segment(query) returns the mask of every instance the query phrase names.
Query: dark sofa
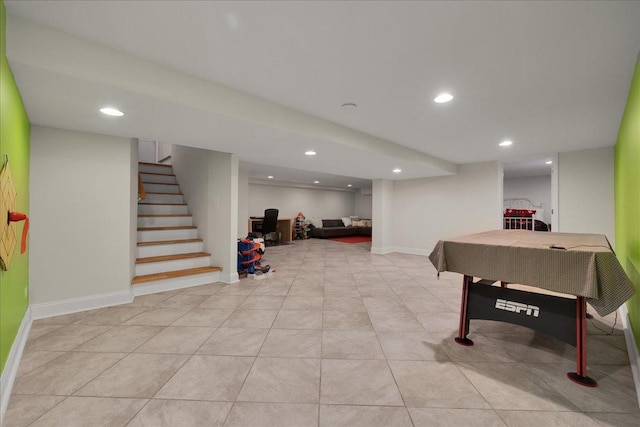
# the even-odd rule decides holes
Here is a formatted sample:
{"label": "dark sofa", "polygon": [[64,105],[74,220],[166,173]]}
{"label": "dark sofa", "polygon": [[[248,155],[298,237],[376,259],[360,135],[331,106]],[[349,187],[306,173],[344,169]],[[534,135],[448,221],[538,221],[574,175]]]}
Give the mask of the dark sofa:
{"label": "dark sofa", "polygon": [[344,226],[344,225],[341,219],[323,219],[322,222],[323,226],[321,228],[315,227],[311,229],[311,237],[320,238],[342,237],[363,235],[361,236],[372,236],[372,227],[352,226]]}

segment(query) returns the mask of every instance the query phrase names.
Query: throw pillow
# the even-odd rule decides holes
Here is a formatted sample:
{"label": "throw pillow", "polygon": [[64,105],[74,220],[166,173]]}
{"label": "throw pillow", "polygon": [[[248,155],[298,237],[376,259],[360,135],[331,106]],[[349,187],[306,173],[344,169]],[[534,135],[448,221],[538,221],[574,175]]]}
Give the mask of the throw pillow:
{"label": "throw pillow", "polygon": [[323,224],[321,219],[315,218],[307,218],[306,220],[309,224],[314,226],[316,228],[322,228]]}
{"label": "throw pillow", "polygon": [[352,224],[352,220],[348,217],[343,217],[342,219],[341,217],[342,223],[343,223],[345,227],[351,226]]}

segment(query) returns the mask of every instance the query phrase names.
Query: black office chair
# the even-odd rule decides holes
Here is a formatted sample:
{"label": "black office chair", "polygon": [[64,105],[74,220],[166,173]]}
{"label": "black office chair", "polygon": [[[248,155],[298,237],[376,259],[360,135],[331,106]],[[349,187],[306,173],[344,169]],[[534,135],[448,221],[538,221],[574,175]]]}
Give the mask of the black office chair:
{"label": "black office chair", "polygon": [[266,244],[267,240],[273,242],[272,234],[276,236],[275,240],[278,241],[277,224],[279,210],[271,208],[265,210],[262,225],[261,231]]}

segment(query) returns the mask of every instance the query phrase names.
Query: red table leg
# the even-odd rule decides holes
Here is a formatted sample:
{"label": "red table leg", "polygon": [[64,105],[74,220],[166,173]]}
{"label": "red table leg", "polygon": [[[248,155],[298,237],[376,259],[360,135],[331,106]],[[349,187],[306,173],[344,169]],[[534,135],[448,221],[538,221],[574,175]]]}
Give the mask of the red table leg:
{"label": "red table leg", "polygon": [[586,299],[583,297],[577,297],[576,302],[576,358],[577,372],[571,372],[567,373],[567,377],[574,382],[581,385],[591,387],[595,387],[598,385],[595,380],[587,376],[586,357]]}
{"label": "red table leg", "polygon": [[461,300],[460,320],[459,327],[458,337],[455,338],[455,340],[458,344],[466,346],[471,346],[475,343],[471,340],[466,337],[468,333],[469,325],[469,321],[467,316],[468,308],[468,304],[469,286],[473,279],[473,277],[465,275],[463,279],[463,286]]}

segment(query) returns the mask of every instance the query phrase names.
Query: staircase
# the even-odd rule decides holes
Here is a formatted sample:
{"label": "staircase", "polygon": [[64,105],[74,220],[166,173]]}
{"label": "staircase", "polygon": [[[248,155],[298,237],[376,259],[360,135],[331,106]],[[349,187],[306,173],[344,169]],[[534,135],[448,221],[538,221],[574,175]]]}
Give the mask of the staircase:
{"label": "staircase", "polygon": [[192,216],[188,212],[188,207],[181,193],[171,166],[167,165],[141,162],[139,168],[146,195],[138,204],[137,257],[135,268],[135,276],[132,281],[134,295],[141,295],[210,283],[218,281],[220,268],[211,266],[210,254],[203,251],[203,240],[198,238],[198,229],[193,224]]}

